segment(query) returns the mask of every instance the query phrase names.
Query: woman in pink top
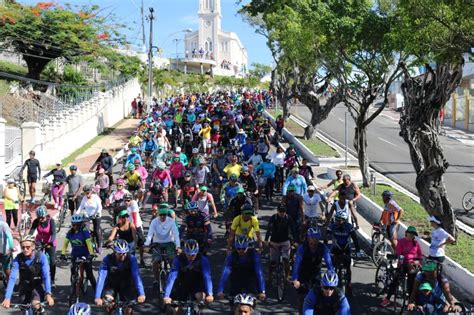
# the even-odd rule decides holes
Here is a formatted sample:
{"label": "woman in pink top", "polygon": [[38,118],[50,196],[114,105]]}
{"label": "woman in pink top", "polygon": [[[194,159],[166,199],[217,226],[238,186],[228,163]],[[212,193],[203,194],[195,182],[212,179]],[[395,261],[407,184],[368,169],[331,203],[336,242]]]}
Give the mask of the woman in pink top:
{"label": "woman in pink top", "polygon": [[179,197],[181,193],[181,191],[179,183],[180,179],[183,177],[185,172],[186,172],[186,167],[181,163],[179,154],[175,155],[174,154],[173,161],[169,167],[172,179],[172,182],[175,188],[175,207],[177,207]]}
{"label": "woman in pink top", "polygon": [[405,238],[398,240],[396,248],[396,253],[399,257],[403,256],[403,260],[399,258],[398,272],[395,276],[387,292],[387,294],[380,304],[380,306],[385,307],[391,303],[390,299],[398,285],[398,281],[403,274],[407,275],[407,292],[410,296],[417,271],[417,267],[422,259],[422,252],[419,243],[416,239],[418,235],[415,226],[409,226],[405,233]]}
{"label": "woman in pink top", "polygon": [[168,200],[168,189],[173,187],[172,180],[169,172],[166,168],[166,164],[164,162],[160,162],[157,167],[152,174],[152,175],[150,187],[151,190],[154,186],[158,184],[162,186],[163,188],[163,197],[165,202],[169,201]]}

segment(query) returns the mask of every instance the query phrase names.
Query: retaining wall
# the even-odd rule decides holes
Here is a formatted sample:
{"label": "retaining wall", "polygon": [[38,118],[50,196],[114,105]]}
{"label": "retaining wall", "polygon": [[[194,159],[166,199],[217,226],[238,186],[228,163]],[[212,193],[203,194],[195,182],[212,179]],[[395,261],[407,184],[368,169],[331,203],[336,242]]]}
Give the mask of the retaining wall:
{"label": "retaining wall", "polygon": [[35,150],[37,158],[41,161],[42,167],[47,166],[51,166],[63,159],[104,131],[120,121],[130,113],[132,100],[140,91],[138,79],[134,79],[122,85],[113,88],[81,104],[73,109],[65,111],[60,114],[60,118],[52,121],[44,127],[35,122],[26,122],[22,124],[22,137],[23,141],[22,148],[23,159],[27,159],[29,150]]}

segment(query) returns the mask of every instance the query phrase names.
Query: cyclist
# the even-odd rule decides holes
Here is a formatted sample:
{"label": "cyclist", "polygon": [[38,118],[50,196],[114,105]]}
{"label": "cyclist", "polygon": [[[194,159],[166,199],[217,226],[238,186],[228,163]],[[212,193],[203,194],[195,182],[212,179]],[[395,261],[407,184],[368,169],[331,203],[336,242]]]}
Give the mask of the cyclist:
{"label": "cyclist", "polygon": [[168,189],[173,187],[172,186],[172,181],[171,176],[169,172],[166,168],[166,164],[164,162],[160,162],[157,167],[152,173],[150,189],[151,189],[156,185],[160,185],[163,191],[163,198],[165,202],[168,202]]}
{"label": "cyclist", "polygon": [[356,201],[361,198],[360,188],[359,188],[357,184],[351,181],[351,178],[349,174],[344,174],[342,178],[342,184],[341,184],[334,190],[331,193],[328,197],[328,201],[331,201],[337,194],[339,197],[344,196],[345,201],[346,200],[350,200],[354,205]]}
{"label": "cyclist", "polygon": [[396,252],[399,257],[403,256],[403,260],[399,262],[398,271],[390,285],[386,296],[379,305],[386,308],[390,303],[390,299],[398,286],[399,280],[403,273],[407,275],[407,281],[406,286],[409,295],[412,289],[417,270],[417,267],[422,258],[422,253],[421,248],[416,238],[418,235],[416,228],[413,226],[409,226],[405,233],[405,238],[399,240],[396,248]]}
{"label": "cyclist", "polygon": [[326,220],[326,225],[329,225],[334,214],[335,213],[339,213],[343,212],[347,214],[347,216],[350,221],[350,222],[354,222],[356,227],[358,228],[357,212],[356,211],[353,202],[349,200],[346,200],[346,196],[344,195],[340,195],[337,201],[333,203],[333,204],[329,213]]}
{"label": "cyclist", "polygon": [[173,260],[175,253],[181,253],[179,232],[174,220],[168,216],[168,209],[164,208],[160,208],[158,217],[153,219],[150,224],[147,237],[144,245],[148,248],[154,246],[157,250],[152,253],[153,257],[152,258],[153,263],[152,267],[156,282],[159,278],[161,257],[159,253],[164,252],[167,254],[169,262]]}
{"label": "cyclist", "polygon": [[105,148],[101,150],[101,153],[88,172],[92,172],[95,166],[97,168],[97,172],[100,168],[104,168],[105,173],[109,178],[109,183],[112,184],[113,180],[112,171],[114,163],[113,158],[108,152]]}
{"label": "cyclist", "polygon": [[[199,245],[196,240],[190,239],[185,242],[184,249],[184,253],[179,254],[174,258],[169,276],[167,282],[164,294],[164,304],[170,304],[172,300],[183,301],[187,300],[189,296],[200,302],[212,303],[214,299],[213,294],[210,263],[207,258],[199,253]],[[179,308],[174,310],[174,314],[178,314]]]}
{"label": "cyclist", "polygon": [[12,261],[12,253],[14,249],[13,237],[12,232],[10,228],[6,222],[5,222],[2,214],[0,214],[0,262],[2,265],[7,281],[10,274]]}
{"label": "cyclist", "polygon": [[239,235],[244,235],[250,240],[254,241],[254,234],[255,234],[259,249],[262,249],[263,243],[261,235],[259,226],[259,222],[257,218],[254,214],[254,210],[252,204],[245,204],[242,208],[242,214],[233,219],[228,238],[228,252],[230,252],[234,243],[235,237]]}
{"label": "cyclist", "polygon": [[196,191],[192,199],[192,201],[197,203],[199,210],[205,214],[207,216],[209,216],[209,212],[210,212],[209,206],[212,208],[213,212],[213,216],[215,219],[218,215],[216,206],[212,194],[208,192],[208,190],[207,186],[201,186],[198,193],[198,191]]}
{"label": "cyclist", "polygon": [[70,306],[69,310],[67,314],[68,315],[91,315],[91,310],[90,306],[86,303],[82,302],[77,302]]}
{"label": "cyclist", "polygon": [[[114,301],[117,297],[118,293],[122,301],[130,301],[134,299],[138,292],[137,302],[142,304],[145,300],[145,293],[136,257],[130,254],[128,243],[124,240],[119,239],[114,242],[113,249],[114,253],[107,255],[103,260],[99,268],[97,284],[95,291],[95,303],[99,306],[103,306],[103,299],[107,301]],[[133,314],[132,307],[128,307],[124,314]],[[136,292],[134,292],[132,284],[132,281],[135,285]]]}
{"label": "cyclist", "polygon": [[98,195],[92,193],[92,189],[91,185],[85,185],[83,189],[85,195],[82,200],[76,213],[82,215],[84,219],[92,221],[93,227],[93,232],[94,238],[96,242],[97,248],[97,252],[100,253],[102,252],[102,230],[100,226],[101,222],[102,208],[102,204],[100,199]]}
{"label": "cyclist", "polygon": [[13,261],[12,267],[6,290],[5,297],[2,303],[2,307],[9,308],[11,305],[11,300],[15,284],[19,278],[19,295],[23,304],[31,303],[34,310],[41,313],[41,301],[45,299],[48,305],[53,306],[55,301],[52,296],[49,266],[46,255],[39,251],[35,251],[35,238],[28,234],[20,241],[21,251]]}
{"label": "cyclist", "polygon": [[133,194],[141,191],[143,187],[143,182],[140,174],[135,168],[134,164],[131,164],[127,166],[127,171],[124,175],[124,177],[127,181],[127,190],[131,193]]}
{"label": "cyclist", "polygon": [[237,189],[237,195],[233,198],[230,201],[228,206],[226,210],[226,226],[228,222],[229,226],[230,225],[234,218],[241,214],[242,207],[246,204],[254,205],[253,204],[253,202],[251,198],[246,195],[245,190],[242,186]]}
{"label": "cyclist", "polygon": [[[69,243],[71,243],[72,250],[71,251],[71,281],[72,279],[72,275],[76,274],[76,268],[78,267],[75,262],[77,258],[94,256],[94,252],[92,243],[91,236],[88,230],[84,228],[84,217],[80,214],[74,214],[71,218],[71,223],[72,227],[67,233],[65,237],[61,253],[61,260],[65,260],[65,256]],[[84,265],[87,276],[93,288],[97,287],[96,286],[96,281],[92,269],[91,263],[85,262]]]}
{"label": "cyclist", "polygon": [[43,178],[45,178],[51,175],[53,175],[53,182],[52,191],[51,191],[54,203],[54,209],[56,210],[61,208],[63,204],[63,199],[64,183],[67,177],[66,173],[62,167],[61,162],[57,162],[56,164],[56,168],[52,170],[43,176]]}
{"label": "cyclist", "polygon": [[221,186],[222,186],[224,177],[226,177],[224,172],[223,171],[224,167],[226,166],[227,160],[226,156],[224,154],[224,150],[221,146],[216,149],[216,152],[212,162],[212,182],[215,187],[219,190],[220,190]]}
{"label": "cyclist", "polygon": [[382,197],[384,204],[384,208],[382,214],[380,218],[380,224],[386,226],[386,231],[391,243],[394,250],[397,246],[399,223],[404,211],[393,199],[393,192],[386,190],[382,193]]}
{"label": "cyclist", "polygon": [[295,193],[301,196],[302,195],[307,191],[307,186],[305,178],[299,174],[299,170],[297,166],[291,170],[289,175],[285,181],[283,185],[283,189],[282,192],[283,196],[287,195],[287,191],[289,186],[293,184]]}
{"label": "cyclist", "polygon": [[127,208],[128,214],[136,228],[137,240],[136,246],[139,250],[140,258],[140,266],[145,268],[144,255],[143,257],[144,252],[143,245],[145,240],[143,226],[143,222],[140,215],[140,209],[136,200],[134,200],[131,194],[124,194],[124,203]]}
{"label": "cyclist", "polygon": [[250,295],[243,293],[244,294],[239,294],[235,296],[233,301],[234,307],[233,315],[259,315],[260,313],[255,310],[256,306],[256,301],[254,297]]}
{"label": "cyclist", "polygon": [[146,167],[150,167],[151,165],[151,156],[154,151],[158,148],[157,142],[153,139],[151,133],[147,133],[147,134],[141,145],[141,149],[143,153],[144,151],[145,157],[145,163]]}
{"label": "cyclist", "polygon": [[186,171],[183,178],[180,179],[178,183],[181,189],[180,189],[182,193],[181,200],[183,208],[185,208],[185,205],[192,200],[193,197],[198,188],[198,186],[193,178],[192,174],[190,171]]}
{"label": "cyclist", "polygon": [[34,150],[29,152],[29,157],[24,163],[22,167],[19,172],[21,178],[25,168],[27,168],[27,182],[29,186],[30,203],[34,203],[34,200],[36,192],[36,183],[39,177],[41,179],[41,169],[39,160],[35,158],[35,154]]}
{"label": "cyclist", "polygon": [[129,246],[130,252],[133,256],[135,253],[135,246],[137,243],[137,232],[134,223],[130,222],[129,217],[128,210],[124,209],[118,213],[118,223],[113,227],[110,235],[108,239],[107,243],[111,243],[117,236],[117,239],[125,240]]}
{"label": "cyclist", "polygon": [[[305,225],[304,218],[304,204],[303,199],[301,195],[295,193],[296,187],[293,185],[289,185],[287,188],[287,194],[281,198],[281,202],[287,209],[288,214],[298,225],[300,224]],[[298,233],[299,235],[299,228]]]}
{"label": "cyclist", "polygon": [[210,222],[209,217],[203,213],[199,211],[198,206],[196,202],[191,202],[186,205],[187,214],[184,220],[184,225],[186,234],[186,239],[195,239],[199,243],[199,247],[202,254],[206,254],[207,249],[212,240],[212,226]]}
{"label": "cyclist", "polygon": [[[238,159],[237,155],[233,155],[230,160],[230,163],[225,166],[223,170],[229,180],[231,179],[231,175],[235,175],[235,176],[237,179],[239,175],[240,176],[242,165],[238,163]],[[224,179],[221,176],[220,180]]]}
{"label": "cyclist", "polygon": [[[306,224],[303,228],[304,234],[308,228],[311,221],[313,221],[313,225],[318,222],[323,222],[325,214],[325,210],[321,201],[321,197],[319,193],[315,193],[316,188],[312,185],[307,187],[307,192],[302,196],[303,204],[304,221]],[[319,214],[318,208],[318,204],[321,211]]]}
{"label": "cyclist", "polygon": [[[342,175],[343,175],[342,170],[337,169],[335,173],[336,175],[336,179],[333,179],[328,183],[317,188],[320,190],[326,189],[332,186],[334,191],[335,190],[342,184],[343,184]],[[338,199],[339,194],[337,191],[333,197],[333,198],[336,202]]]}
{"label": "cyclist", "polygon": [[328,271],[321,277],[320,286],[314,286],[306,296],[304,301],[302,313],[303,315],[322,314],[327,314],[350,315],[350,306],[346,297],[338,288],[338,275],[333,271]]}
{"label": "cyclist", "polygon": [[265,282],[263,274],[263,269],[261,264],[260,255],[253,249],[249,248],[249,239],[244,235],[238,235],[235,240],[234,245],[234,250],[228,253],[225,259],[223,271],[220,280],[217,292],[217,298],[220,299],[224,298],[224,288],[230,277],[230,295],[235,296],[242,292],[247,292],[253,294],[258,293],[258,298],[263,301],[266,297],[265,290]]}
{"label": "cyclist", "polygon": [[[436,312],[433,314],[441,314],[446,313],[450,309],[455,309],[455,300],[451,293],[448,279],[438,272],[438,262],[431,260],[427,260],[422,266],[422,270],[416,274],[412,292],[409,297],[407,309],[409,311],[414,311],[417,305],[424,305],[421,303],[429,303],[430,300],[442,301],[445,303],[435,303]],[[429,283],[431,287],[429,300],[426,293],[425,296],[420,296],[421,291],[426,289],[420,289],[420,286],[425,283]]]}
{"label": "cyclist", "polygon": [[222,186],[220,194],[220,202],[224,209],[228,207],[230,200],[236,196],[237,194],[238,189],[243,186],[238,182],[238,176],[234,174],[229,175],[229,181]]}
{"label": "cyclist", "polygon": [[170,173],[174,187],[175,207],[177,207],[177,206],[181,192],[181,188],[179,184],[182,180],[186,171],[186,167],[184,166],[180,160],[180,159],[179,155],[175,154],[175,155],[172,162],[169,167]]}
{"label": "cyclist", "polygon": [[299,175],[303,176],[305,179],[308,186],[313,184],[314,173],[313,172],[311,166],[308,165],[308,160],[304,158],[303,158],[301,162],[302,163],[299,169]]}
{"label": "cyclist", "polygon": [[[267,232],[265,238],[265,242],[269,244],[270,248],[269,282],[271,283],[272,274],[275,266],[280,255],[283,257],[283,261],[286,273],[286,275],[289,275],[290,269],[290,265],[289,260],[291,248],[291,242],[297,239],[296,230],[296,225],[292,218],[287,215],[286,209],[283,205],[279,205],[277,213],[271,216],[268,223]],[[268,243],[269,239],[271,243]]]}
{"label": "cyclist", "polygon": [[125,205],[124,200],[124,196],[130,193],[124,187],[124,181],[122,178],[118,178],[116,182],[116,190],[111,193],[106,203],[109,207],[111,205],[113,209],[113,223],[117,222],[117,215],[120,210],[124,208]]}
{"label": "cyclist", "polygon": [[77,174],[77,166],[72,164],[69,168],[71,174],[67,176],[65,181],[68,187],[67,200],[68,204],[68,208],[70,211],[72,216],[74,212],[78,209],[80,203],[79,199],[78,199],[82,191],[84,184],[84,180],[81,174]]}
{"label": "cyclist", "polygon": [[273,184],[276,171],[276,167],[271,161],[271,157],[272,156],[268,155],[264,157],[264,162],[258,166],[254,169],[254,173],[257,174],[261,173],[258,180],[258,185],[260,190],[265,190],[265,195],[267,200],[271,200],[273,196]]}
{"label": "cyclist", "polygon": [[283,184],[284,180],[284,164],[285,154],[283,149],[279,146],[278,146],[275,152],[271,155],[272,157],[271,162],[275,165],[276,169],[275,177],[276,187],[275,191],[282,191]]}
{"label": "cyclist", "polygon": [[242,184],[243,187],[248,194],[249,197],[250,195],[251,203],[253,204],[256,211],[258,213],[259,206],[258,197],[259,192],[257,184],[257,179],[255,175],[251,171],[252,166],[250,167],[245,165],[242,169],[242,173],[240,176],[239,180]]}
{"label": "cyclist", "polygon": [[310,228],[307,232],[305,241],[298,246],[292,272],[292,282],[298,294],[297,301],[298,309],[301,313],[304,298],[308,291],[318,280],[320,276],[321,267],[323,258],[328,270],[333,270],[333,266],[332,261],[328,247],[319,240],[322,238],[321,231],[317,228]]}
{"label": "cyclist", "polygon": [[37,233],[35,238],[36,242],[40,242],[45,248],[45,252],[49,255],[49,259],[51,279],[51,284],[54,289],[55,285],[56,261],[56,247],[57,243],[56,236],[56,229],[55,222],[48,214],[47,210],[45,206],[39,206],[36,210],[36,217],[32,224],[29,234],[32,235],[36,232]]}
{"label": "cyclist", "polygon": [[127,157],[125,164],[125,168],[126,166],[127,170],[130,165],[134,165],[134,161],[138,159],[140,162],[141,165],[142,161],[142,160],[137,148],[136,147],[132,147],[130,150],[130,152]]}
{"label": "cyclist", "polygon": [[199,162],[199,165],[193,168],[192,171],[195,180],[198,185],[206,185],[210,183],[211,181],[209,168],[208,168],[206,159],[202,158]]}
{"label": "cyclist", "polygon": [[[351,285],[351,243],[349,239],[352,239],[358,257],[362,256],[362,252],[360,248],[354,226],[347,222],[348,217],[346,212],[338,212],[335,216],[335,221],[328,226],[327,233],[333,235],[333,239],[331,251],[333,255],[333,260],[335,267],[339,261],[347,271],[347,289],[348,295],[351,295],[352,286]],[[344,196],[340,195],[340,200]]]}
{"label": "cyclist", "polygon": [[110,181],[109,177],[105,174],[105,170],[103,168],[99,168],[97,177],[96,178],[95,182],[95,186],[98,190],[99,188],[98,194],[102,203],[103,208],[104,206],[109,194],[111,189]]}
{"label": "cyclist", "polygon": [[176,153],[179,157],[180,162],[185,166],[189,165],[188,164],[188,159],[186,154],[182,152],[182,148],[178,146],[175,150],[175,155]]}

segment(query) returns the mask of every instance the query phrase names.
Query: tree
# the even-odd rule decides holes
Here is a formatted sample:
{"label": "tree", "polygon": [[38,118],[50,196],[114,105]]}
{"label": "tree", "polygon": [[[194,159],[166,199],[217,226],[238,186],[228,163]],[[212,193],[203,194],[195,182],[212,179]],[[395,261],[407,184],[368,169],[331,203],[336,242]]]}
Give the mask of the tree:
{"label": "tree", "polygon": [[261,79],[266,76],[266,75],[271,73],[272,69],[273,68],[269,65],[258,63],[252,63],[251,66],[252,68],[249,72],[250,76],[257,77],[255,78]]}
{"label": "tree", "polygon": [[408,145],[411,159],[416,173],[416,185],[420,198],[420,202],[429,214],[439,216],[446,230],[456,237],[455,216],[449,199],[443,177],[449,165],[445,157],[438,137],[441,126],[439,115],[452,94],[459,85],[461,80],[465,54],[470,53],[474,43],[474,5],[468,1],[452,1],[420,0],[415,3],[408,1],[398,1],[397,6],[399,18],[398,35],[400,39],[401,47],[412,56],[414,65],[425,65],[426,72],[419,76],[413,77],[409,72],[409,66],[403,63],[404,81],[401,88],[404,98],[404,105],[400,121],[400,135]]}
{"label": "tree", "polygon": [[28,67],[27,77],[34,79],[39,79],[41,73],[50,61],[60,57],[71,60],[80,56],[90,55],[97,59],[106,47],[114,47],[119,44],[125,44],[125,38],[119,34],[119,30],[123,25],[113,23],[112,16],[102,16],[98,6],[82,6],[77,14],[70,6],[62,7],[49,2],[40,2],[34,6],[23,5],[13,2],[0,7],[0,44],[7,49],[13,49],[17,52],[21,53]]}

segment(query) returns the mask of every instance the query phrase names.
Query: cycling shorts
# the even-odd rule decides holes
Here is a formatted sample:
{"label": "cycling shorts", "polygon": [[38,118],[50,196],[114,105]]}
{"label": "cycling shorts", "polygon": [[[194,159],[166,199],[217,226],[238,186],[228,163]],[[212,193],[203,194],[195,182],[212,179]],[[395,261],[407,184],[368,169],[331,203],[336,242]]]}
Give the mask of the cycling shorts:
{"label": "cycling shorts", "polygon": [[36,183],[38,178],[39,177],[35,174],[28,174],[27,177],[27,181],[29,184],[32,183]]}
{"label": "cycling shorts", "polygon": [[398,236],[398,232],[400,225],[398,224],[391,224],[386,227],[387,230],[386,231],[389,239],[392,239],[395,232]]}

